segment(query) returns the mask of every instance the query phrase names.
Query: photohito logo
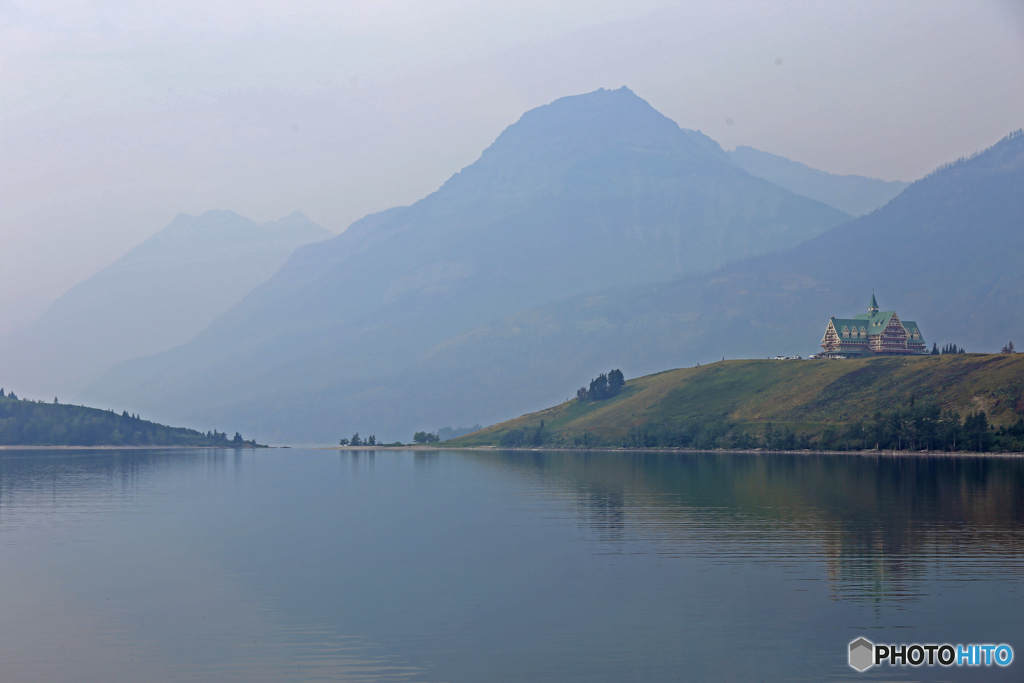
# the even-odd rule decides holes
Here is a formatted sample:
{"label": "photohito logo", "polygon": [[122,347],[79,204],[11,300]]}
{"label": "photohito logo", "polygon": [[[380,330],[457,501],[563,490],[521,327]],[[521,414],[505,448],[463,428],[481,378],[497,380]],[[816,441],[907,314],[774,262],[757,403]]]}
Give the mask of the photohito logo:
{"label": "photohito logo", "polygon": [[887,663],[891,666],[917,666],[924,665],[933,666],[937,664],[943,666],[1009,666],[1013,660],[1013,650],[1009,645],[975,644],[970,645],[932,644],[912,644],[890,645],[874,644],[863,637],[849,643],[849,665],[861,673],[872,666]]}

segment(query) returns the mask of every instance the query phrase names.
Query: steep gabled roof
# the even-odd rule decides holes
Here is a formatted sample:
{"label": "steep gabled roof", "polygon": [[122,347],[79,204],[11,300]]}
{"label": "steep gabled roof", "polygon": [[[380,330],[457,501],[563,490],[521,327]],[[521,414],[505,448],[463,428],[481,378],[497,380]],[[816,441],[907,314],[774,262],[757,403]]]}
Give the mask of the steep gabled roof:
{"label": "steep gabled roof", "polygon": [[919,333],[919,339],[914,341],[919,343],[924,341],[923,332],[922,334],[916,322],[912,321],[902,320],[902,324],[908,333],[912,335],[915,330]]}
{"label": "steep gabled roof", "polygon": [[867,327],[864,320],[854,319],[845,319],[835,318],[830,321],[835,327],[837,333],[842,337],[843,328],[848,327],[852,332],[855,328],[858,330],[863,327],[868,330],[869,335],[870,331]]}
{"label": "steep gabled roof", "polygon": [[865,325],[869,334],[879,334],[889,323],[891,319],[895,314],[895,311],[884,311],[874,314],[859,314],[854,317],[860,325]]}

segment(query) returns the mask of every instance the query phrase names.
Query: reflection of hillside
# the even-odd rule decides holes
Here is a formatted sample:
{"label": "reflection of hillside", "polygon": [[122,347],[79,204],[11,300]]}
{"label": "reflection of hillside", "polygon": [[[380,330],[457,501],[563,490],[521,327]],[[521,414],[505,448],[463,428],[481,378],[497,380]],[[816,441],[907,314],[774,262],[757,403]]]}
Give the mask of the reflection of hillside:
{"label": "reflection of hillside", "polygon": [[579,507],[579,520],[602,542],[614,547],[625,543],[651,545],[654,552],[700,554],[717,561],[775,561],[818,560],[824,562],[836,599],[914,599],[919,585],[929,572],[942,571],[948,578],[1024,573],[1024,567],[1017,559],[1024,549],[1024,460],[1013,459],[715,454],[462,452],[462,456],[536,474],[572,490]]}
{"label": "reflection of hillside", "polygon": [[197,462],[201,463],[204,471],[223,471],[231,461],[237,469],[244,458],[239,451],[219,449],[161,450],[69,450],[0,450],[0,514],[31,499],[34,506],[45,507],[49,504],[65,507],[82,503],[116,492],[121,496],[132,495],[158,477],[170,473],[188,477],[195,476]]}

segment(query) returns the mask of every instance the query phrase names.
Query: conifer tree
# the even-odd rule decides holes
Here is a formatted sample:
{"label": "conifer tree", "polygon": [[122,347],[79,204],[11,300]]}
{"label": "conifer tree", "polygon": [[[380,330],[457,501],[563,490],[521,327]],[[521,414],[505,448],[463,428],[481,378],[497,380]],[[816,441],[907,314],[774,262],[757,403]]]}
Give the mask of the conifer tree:
{"label": "conifer tree", "polygon": [[618,369],[613,369],[608,374],[608,390],[610,395],[615,395],[619,393],[624,385],[625,381],[623,373]]}

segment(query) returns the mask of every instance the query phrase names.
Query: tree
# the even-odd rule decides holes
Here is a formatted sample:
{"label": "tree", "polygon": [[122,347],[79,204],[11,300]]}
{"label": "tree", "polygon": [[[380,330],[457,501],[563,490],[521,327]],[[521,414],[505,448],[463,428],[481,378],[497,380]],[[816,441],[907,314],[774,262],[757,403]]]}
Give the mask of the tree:
{"label": "tree", "polygon": [[348,446],[350,442],[348,438],[341,438],[339,441],[339,445],[342,446]]}
{"label": "tree", "polygon": [[940,355],[940,353],[938,349],[937,344],[933,342],[933,348],[931,352],[931,355]]}
{"label": "tree", "polygon": [[902,450],[906,423],[903,415],[899,410],[895,410],[889,416],[887,422],[888,441],[891,444],[895,443],[897,450]]}
{"label": "tree", "polygon": [[544,443],[545,437],[544,430],[545,424],[544,420],[541,420],[539,425],[536,429],[530,436],[530,443],[534,446],[540,446]]}
{"label": "tree", "polygon": [[1000,352],[1002,354],[1012,354],[1016,353],[1012,340],[1008,344],[1003,347]]}
{"label": "tree", "polygon": [[962,424],[960,414],[951,410],[941,415],[939,428],[943,447],[955,451],[962,434]]}
{"label": "tree", "polygon": [[877,451],[888,444],[887,437],[886,422],[881,411],[876,410],[872,418],[872,422],[867,435],[869,445],[874,443],[874,447]]}
{"label": "tree", "polygon": [[414,433],[413,439],[414,443],[430,443],[439,442],[441,438],[437,434],[424,431]]}
{"label": "tree", "polygon": [[964,437],[968,443],[970,448],[974,449],[979,452],[983,452],[987,451],[991,443],[991,435],[989,431],[989,425],[985,411],[982,410],[971,414],[965,419],[963,427]]}
{"label": "tree", "polygon": [[524,440],[524,434],[522,430],[517,429],[513,429],[502,434],[499,439],[499,446],[509,448],[517,447],[523,444]]}
{"label": "tree", "polygon": [[578,400],[583,401],[588,398],[587,393],[587,389],[584,387],[582,387],[577,391],[576,396]]}
{"label": "tree", "polygon": [[608,388],[609,394],[613,396],[619,393],[625,384],[624,374],[618,369],[613,369],[608,374]]}
{"label": "tree", "polygon": [[375,446],[376,444],[376,440],[375,435],[370,435],[366,441],[366,445],[369,446]]}
{"label": "tree", "polygon": [[588,394],[592,400],[601,400],[607,397],[608,393],[608,376],[602,372],[598,377],[591,381]]}
{"label": "tree", "polygon": [[240,445],[243,443],[243,439],[239,432],[236,431],[236,433],[233,438],[232,440],[233,444]]}
{"label": "tree", "polygon": [[845,448],[852,449],[862,449],[866,447],[867,432],[862,421],[857,421],[847,427],[843,435],[843,439],[845,443]]}
{"label": "tree", "polygon": [[359,446],[363,445],[363,441],[361,440],[358,432],[356,432],[351,438],[350,442],[352,446]]}

